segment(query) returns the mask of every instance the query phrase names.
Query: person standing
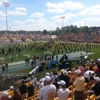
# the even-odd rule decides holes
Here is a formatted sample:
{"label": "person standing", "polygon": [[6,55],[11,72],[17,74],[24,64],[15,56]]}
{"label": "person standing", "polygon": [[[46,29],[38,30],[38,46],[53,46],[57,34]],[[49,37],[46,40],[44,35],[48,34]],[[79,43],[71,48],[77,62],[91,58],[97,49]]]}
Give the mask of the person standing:
{"label": "person standing", "polygon": [[6,66],[6,71],[8,71],[8,63],[6,61],[5,68]]}
{"label": "person standing", "polygon": [[44,85],[46,85],[42,88],[41,89],[39,94],[37,98],[37,100],[42,100],[40,99],[45,100],[54,100],[56,91],[56,87],[55,86],[51,84],[51,80],[50,76],[45,76],[44,81]]}
{"label": "person standing", "polygon": [[21,95],[22,100],[24,100],[26,97],[27,89],[27,85],[26,87],[25,82],[26,81],[22,80],[22,83],[20,87],[19,86],[19,90]]}
{"label": "person standing", "polygon": [[33,59],[31,62],[31,68],[33,68]]}
{"label": "person standing", "polygon": [[58,97],[58,100],[67,100],[69,96],[70,91],[68,90],[70,89],[66,88],[66,82],[62,80],[59,82],[58,81],[59,87],[59,89],[57,93]]}
{"label": "person standing", "polygon": [[18,56],[18,54],[16,54],[16,59]]}
{"label": "person standing", "polygon": [[33,83],[36,87],[37,80],[36,76],[35,76],[31,78],[31,82],[33,82]]}
{"label": "person standing", "polygon": [[4,75],[5,71],[5,66],[3,64],[2,68],[2,72]]}
{"label": "person standing", "polygon": [[34,95],[34,86],[32,82],[29,82],[29,86],[27,87],[28,93],[28,97],[30,97]]}
{"label": "person standing", "polygon": [[58,55],[56,55],[56,59],[58,62]]}
{"label": "person standing", "polygon": [[75,94],[75,99],[73,100],[84,100],[84,96],[83,98],[84,94],[83,96],[84,90],[84,86],[85,80],[83,76],[81,76],[81,72],[78,68],[75,72],[76,72],[76,79],[73,84],[74,84],[75,88],[75,92],[74,96]]}

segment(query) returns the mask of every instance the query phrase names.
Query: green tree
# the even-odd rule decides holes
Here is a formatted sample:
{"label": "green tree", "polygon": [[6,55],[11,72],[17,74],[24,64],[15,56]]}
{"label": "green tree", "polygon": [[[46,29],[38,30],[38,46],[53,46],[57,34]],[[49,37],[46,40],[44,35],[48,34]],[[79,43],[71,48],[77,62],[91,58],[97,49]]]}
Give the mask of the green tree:
{"label": "green tree", "polygon": [[48,32],[45,28],[43,31],[43,34],[47,34]]}

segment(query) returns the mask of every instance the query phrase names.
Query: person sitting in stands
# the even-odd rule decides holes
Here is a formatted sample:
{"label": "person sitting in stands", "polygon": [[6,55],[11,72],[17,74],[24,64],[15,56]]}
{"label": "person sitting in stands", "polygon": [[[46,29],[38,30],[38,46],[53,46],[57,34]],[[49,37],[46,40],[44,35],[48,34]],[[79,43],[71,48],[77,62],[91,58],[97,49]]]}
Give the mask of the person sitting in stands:
{"label": "person sitting in stands", "polygon": [[92,89],[97,97],[98,96],[100,95],[100,78],[98,77],[94,77],[95,83],[95,84],[92,88]]}
{"label": "person sitting in stands", "polygon": [[13,100],[21,100],[21,95],[18,90],[14,89],[14,93]]}
{"label": "person sitting in stands", "polygon": [[8,92],[10,96],[11,94],[12,99],[14,95],[14,86],[10,86],[10,90]]}
{"label": "person sitting in stands", "polygon": [[44,79],[43,77],[40,81],[39,85],[39,89],[42,89],[44,86]]}
{"label": "person sitting in stands", "polygon": [[0,96],[0,100],[12,100],[12,98],[7,91],[4,91]]}

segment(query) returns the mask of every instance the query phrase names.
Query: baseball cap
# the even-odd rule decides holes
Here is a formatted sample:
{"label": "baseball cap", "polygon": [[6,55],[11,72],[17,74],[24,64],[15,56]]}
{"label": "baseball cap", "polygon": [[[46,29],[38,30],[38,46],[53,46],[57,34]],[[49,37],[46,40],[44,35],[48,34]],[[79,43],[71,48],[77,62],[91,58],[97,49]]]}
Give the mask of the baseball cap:
{"label": "baseball cap", "polygon": [[95,81],[100,82],[100,78],[98,77],[94,77],[94,79]]}
{"label": "baseball cap", "polygon": [[49,76],[51,74],[48,72],[46,72],[46,76]]}
{"label": "baseball cap", "polygon": [[44,79],[44,81],[50,81],[51,80],[50,76],[46,76]]}
{"label": "baseball cap", "polygon": [[58,82],[58,84],[65,85],[66,84],[65,81],[61,80],[62,81]]}
{"label": "baseball cap", "polygon": [[14,89],[14,86],[10,86],[10,89]]}
{"label": "baseball cap", "polygon": [[81,74],[81,69],[80,71],[79,69],[75,71],[77,74]]}
{"label": "baseball cap", "polygon": [[70,71],[68,71],[68,73],[73,73]]}

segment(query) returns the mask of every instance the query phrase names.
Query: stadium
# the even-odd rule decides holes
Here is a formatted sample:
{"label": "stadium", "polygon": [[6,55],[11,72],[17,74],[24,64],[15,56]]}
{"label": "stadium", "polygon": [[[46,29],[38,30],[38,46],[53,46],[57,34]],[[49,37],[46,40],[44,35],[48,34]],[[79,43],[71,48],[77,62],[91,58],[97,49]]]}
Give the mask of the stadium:
{"label": "stadium", "polygon": [[[88,1],[84,1],[84,5],[80,0],[73,2],[72,0],[68,1],[48,1],[44,0],[44,2],[40,1],[41,7],[36,6],[39,1],[38,0],[34,2],[30,0],[30,4],[28,1],[20,1],[4,0],[3,2],[0,0],[0,20],[2,24],[0,24],[0,100],[100,100],[100,41],[100,29],[99,25],[100,19],[96,17],[95,19],[94,16],[98,14],[99,5],[93,5],[90,2],[90,7],[85,7]],[[74,11],[74,13],[70,13],[66,12],[68,10],[69,12]],[[89,18],[86,16],[91,16],[94,18]],[[38,9],[42,11],[38,13]],[[79,10],[78,14],[75,12]],[[47,7],[47,11],[45,10]]]}

